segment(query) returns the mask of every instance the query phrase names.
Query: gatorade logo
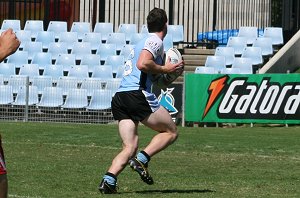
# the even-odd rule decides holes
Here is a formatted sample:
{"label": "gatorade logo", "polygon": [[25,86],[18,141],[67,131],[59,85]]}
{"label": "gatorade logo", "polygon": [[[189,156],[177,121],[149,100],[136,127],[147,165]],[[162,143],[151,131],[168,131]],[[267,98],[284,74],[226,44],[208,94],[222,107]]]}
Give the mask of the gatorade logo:
{"label": "gatorade logo", "polygon": [[229,84],[226,84],[229,76],[225,76],[211,82],[211,83],[208,89],[209,97],[203,114],[203,118],[205,117],[217,100],[218,98],[222,97],[217,107],[217,114],[219,118],[230,119],[235,119],[239,118],[248,119],[300,119],[300,82],[288,82],[282,85],[277,82],[271,82],[269,77],[263,78],[259,84],[256,82],[247,82],[248,78],[246,77],[233,79]]}

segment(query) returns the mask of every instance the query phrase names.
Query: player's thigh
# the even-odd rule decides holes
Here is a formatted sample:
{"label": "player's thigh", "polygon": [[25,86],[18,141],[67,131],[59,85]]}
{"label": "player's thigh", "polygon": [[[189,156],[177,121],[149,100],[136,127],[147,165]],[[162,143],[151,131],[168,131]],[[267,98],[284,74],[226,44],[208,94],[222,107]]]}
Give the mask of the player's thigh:
{"label": "player's thigh", "polygon": [[164,107],[160,106],[160,108],[145,119],[141,122],[145,125],[156,131],[161,132],[171,132],[176,133],[177,131],[176,126],[169,113]]}
{"label": "player's thigh", "polygon": [[124,119],[120,121],[119,122],[119,134],[122,140],[124,146],[137,147],[138,143],[138,136],[137,132],[138,122],[135,122],[130,119]]}

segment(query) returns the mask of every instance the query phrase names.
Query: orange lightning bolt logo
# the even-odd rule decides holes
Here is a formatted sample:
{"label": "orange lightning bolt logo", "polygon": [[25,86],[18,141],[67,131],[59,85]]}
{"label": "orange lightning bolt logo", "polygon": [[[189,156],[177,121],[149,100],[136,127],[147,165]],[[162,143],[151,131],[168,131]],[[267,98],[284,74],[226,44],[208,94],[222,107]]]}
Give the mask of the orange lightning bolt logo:
{"label": "orange lightning bolt logo", "polygon": [[202,119],[204,118],[216,100],[220,93],[223,89],[228,78],[228,76],[224,76],[211,82],[211,83],[208,90],[209,90],[210,94],[208,101],[206,105],[205,110],[203,114]]}

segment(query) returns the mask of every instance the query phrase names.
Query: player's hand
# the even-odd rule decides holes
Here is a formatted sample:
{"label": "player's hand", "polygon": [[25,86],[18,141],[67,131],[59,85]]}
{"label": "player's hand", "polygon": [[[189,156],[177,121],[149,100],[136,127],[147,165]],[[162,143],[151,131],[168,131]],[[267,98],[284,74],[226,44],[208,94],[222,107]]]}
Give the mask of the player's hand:
{"label": "player's hand", "polygon": [[164,66],[163,65],[163,69],[164,73],[171,73],[177,70],[179,70],[180,72],[181,68],[185,67],[184,66],[184,62],[183,60],[179,62],[174,64],[170,62],[172,61],[171,60],[170,57],[168,57],[166,62]]}
{"label": "player's hand", "polygon": [[8,29],[1,34],[0,39],[0,43],[1,51],[7,56],[11,55],[13,53],[17,50],[20,44],[20,42],[17,37],[15,33],[14,33],[12,29]]}

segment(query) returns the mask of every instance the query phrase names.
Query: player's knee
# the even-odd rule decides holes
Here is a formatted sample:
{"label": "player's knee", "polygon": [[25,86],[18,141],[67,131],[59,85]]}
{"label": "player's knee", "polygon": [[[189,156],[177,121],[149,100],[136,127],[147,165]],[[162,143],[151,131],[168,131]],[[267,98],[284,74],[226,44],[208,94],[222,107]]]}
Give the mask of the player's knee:
{"label": "player's knee", "polygon": [[169,136],[170,134],[170,139],[172,143],[175,142],[178,137],[179,134],[178,133],[176,125],[171,131],[170,129]]}
{"label": "player's knee", "polygon": [[138,146],[134,144],[127,144],[129,145],[125,145],[124,144],[123,149],[127,154],[129,157],[130,158],[132,158],[136,153],[138,149]]}

